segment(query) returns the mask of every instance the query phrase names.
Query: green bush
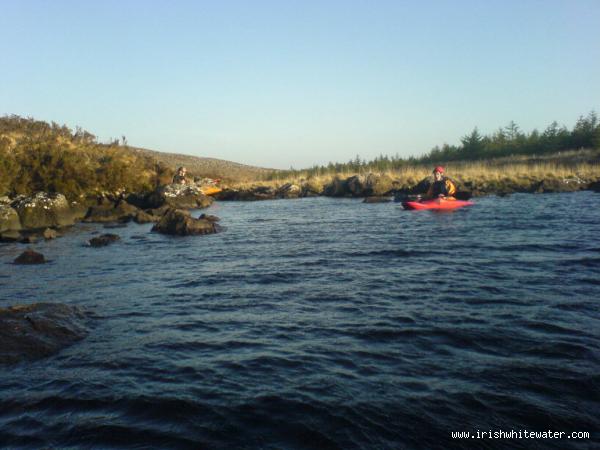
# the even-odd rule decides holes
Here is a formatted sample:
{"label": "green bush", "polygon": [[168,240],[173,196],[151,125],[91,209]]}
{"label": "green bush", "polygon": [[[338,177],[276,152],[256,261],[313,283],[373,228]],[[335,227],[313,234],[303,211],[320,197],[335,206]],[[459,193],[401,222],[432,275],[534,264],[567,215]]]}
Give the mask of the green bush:
{"label": "green bush", "polygon": [[147,156],[140,155],[117,142],[106,144],[99,143],[94,135],[78,128],[74,131],[65,126],[13,116],[0,117],[0,194],[27,194],[38,191],[59,192],[70,198],[92,193],[121,191],[136,192],[149,190],[165,177],[166,168]]}

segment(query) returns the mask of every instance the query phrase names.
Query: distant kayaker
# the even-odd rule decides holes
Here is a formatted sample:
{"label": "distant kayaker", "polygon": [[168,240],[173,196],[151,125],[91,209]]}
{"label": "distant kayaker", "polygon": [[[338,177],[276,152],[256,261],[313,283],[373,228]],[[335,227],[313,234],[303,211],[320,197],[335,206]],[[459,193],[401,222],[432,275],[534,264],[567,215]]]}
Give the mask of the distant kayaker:
{"label": "distant kayaker", "polygon": [[187,171],[185,167],[179,167],[176,172],[176,173],[173,178],[173,184],[185,184],[187,183],[186,176]]}
{"label": "distant kayaker", "polygon": [[434,182],[430,186],[428,191],[426,195],[428,199],[429,198],[439,198],[454,199],[453,195],[455,194],[456,188],[454,184],[451,180],[444,176],[445,169],[441,166],[437,166],[433,171],[434,178]]}

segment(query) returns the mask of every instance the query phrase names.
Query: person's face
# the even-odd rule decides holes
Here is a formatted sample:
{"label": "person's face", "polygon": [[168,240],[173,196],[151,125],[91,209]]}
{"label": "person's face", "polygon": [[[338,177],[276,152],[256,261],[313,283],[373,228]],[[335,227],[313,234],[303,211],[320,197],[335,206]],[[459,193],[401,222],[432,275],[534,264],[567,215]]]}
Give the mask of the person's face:
{"label": "person's face", "polygon": [[440,181],[442,178],[442,173],[436,171],[435,173],[434,171],[434,177],[436,181]]}

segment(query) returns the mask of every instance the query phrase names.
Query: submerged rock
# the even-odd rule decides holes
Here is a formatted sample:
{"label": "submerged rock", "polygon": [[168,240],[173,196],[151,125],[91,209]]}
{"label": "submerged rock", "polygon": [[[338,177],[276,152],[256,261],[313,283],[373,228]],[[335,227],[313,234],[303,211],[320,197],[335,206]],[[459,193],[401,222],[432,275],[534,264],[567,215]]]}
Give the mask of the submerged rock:
{"label": "submerged rock", "polygon": [[215,222],[219,219],[214,216],[205,216],[197,219],[192,217],[188,211],[177,209],[170,209],[161,218],[159,222],[152,228],[152,231],[165,234],[182,236],[212,234],[221,230],[221,227]]}
{"label": "submerged rock", "polygon": [[387,203],[392,201],[392,198],[388,197],[366,197],[363,201],[363,203]]}
{"label": "submerged rock", "polygon": [[93,238],[89,240],[89,245],[92,247],[101,247],[106,246],[119,240],[120,240],[120,236],[113,234],[104,234]]}
{"label": "submerged rock", "polygon": [[50,303],[37,303],[31,305],[0,308],[0,363],[14,363],[24,360],[31,360],[49,356],[85,337],[87,333],[83,323],[84,313],[78,308],[62,304]]}
{"label": "submerged rock", "polygon": [[42,264],[46,262],[44,255],[35,251],[31,249],[27,249],[20,255],[14,260],[14,264],[19,264],[23,265],[30,264]]}

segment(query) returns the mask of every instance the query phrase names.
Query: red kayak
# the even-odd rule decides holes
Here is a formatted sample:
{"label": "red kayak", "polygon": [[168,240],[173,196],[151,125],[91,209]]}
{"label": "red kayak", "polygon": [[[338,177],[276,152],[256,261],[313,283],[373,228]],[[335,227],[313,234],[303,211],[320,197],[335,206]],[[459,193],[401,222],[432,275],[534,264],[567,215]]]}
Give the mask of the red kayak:
{"label": "red kayak", "polygon": [[469,201],[457,200],[433,199],[432,200],[414,201],[408,201],[402,202],[403,209],[412,210],[450,210],[473,205],[474,203]]}

